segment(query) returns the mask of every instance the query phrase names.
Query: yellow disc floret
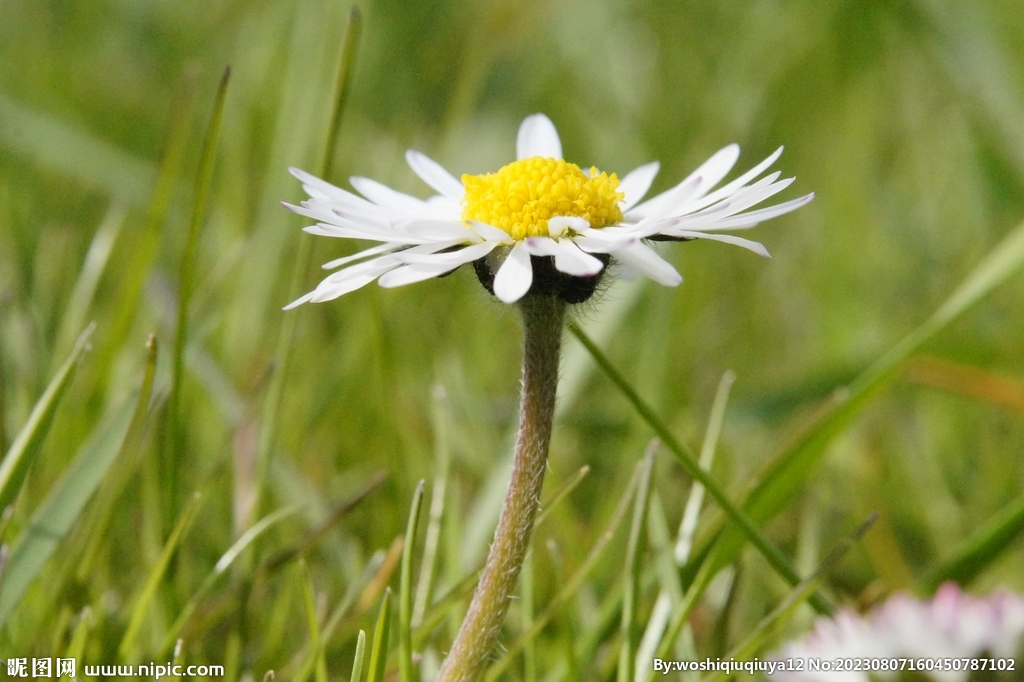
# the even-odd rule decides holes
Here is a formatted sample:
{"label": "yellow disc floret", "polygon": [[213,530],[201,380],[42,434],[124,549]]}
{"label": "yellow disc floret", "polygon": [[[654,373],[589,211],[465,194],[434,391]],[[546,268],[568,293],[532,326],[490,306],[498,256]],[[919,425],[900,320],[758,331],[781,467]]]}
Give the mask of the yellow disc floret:
{"label": "yellow disc floret", "polygon": [[558,216],[573,216],[585,219],[592,227],[599,228],[620,222],[624,218],[618,205],[625,195],[618,191],[619,181],[615,174],[609,175],[592,167],[589,178],[576,164],[550,158],[532,157],[508,164],[495,173],[462,176],[465,192],[462,217],[464,221],[474,220],[500,228],[517,241],[527,237],[548,235],[547,219]]}

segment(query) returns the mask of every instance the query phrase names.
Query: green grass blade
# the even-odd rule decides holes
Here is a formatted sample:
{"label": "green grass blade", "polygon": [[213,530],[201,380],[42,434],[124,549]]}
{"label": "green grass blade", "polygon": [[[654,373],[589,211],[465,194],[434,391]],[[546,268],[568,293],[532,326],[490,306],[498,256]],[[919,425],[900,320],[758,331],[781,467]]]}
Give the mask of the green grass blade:
{"label": "green grass blade", "polygon": [[417,676],[412,660],[412,608],[413,604],[412,561],[419,521],[425,484],[425,480],[420,480],[415,490],[407,526],[400,571],[399,622],[399,682],[416,682]]}
{"label": "green grass blade", "polygon": [[[1024,222],[1016,227],[987,255],[930,318],[897,344],[853,381],[839,397],[838,402],[800,436],[793,445],[769,463],[744,505],[748,514],[759,521],[765,521],[783,508],[801,490],[824,455],[827,447],[859,413],[875,394],[894,380],[904,362],[925,343],[1024,265]],[[729,563],[743,540],[732,531],[722,541],[727,550],[719,553],[720,560]]]}
{"label": "green grass blade", "polygon": [[937,589],[943,582],[953,581],[964,587],[975,579],[980,573],[1002,555],[1024,531],[1024,494],[1016,498],[995,516],[978,529],[972,537],[948,559],[930,572],[921,580],[920,590],[929,593]]}
{"label": "green grass blade", "polygon": [[129,429],[133,405],[128,400],[97,428],[58,482],[35,511],[27,525],[13,544],[6,577],[0,591],[0,626],[4,623],[25,592],[46,564],[64,536],[74,523],[117,453]]}
{"label": "green grass blade", "polygon": [[136,473],[145,448],[154,415],[160,410],[163,404],[162,396],[152,396],[152,378],[148,376],[151,371],[155,377],[157,362],[158,344],[156,334],[150,334],[147,343],[147,362],[144,388],[149,381],[149,387],[144,389],[143,394],[153,398],[146,407],[140,400],[139,407],[145,407],[145,411],[135,415],[121,453],[94,495],[96,501],[87,519],[82,525],[82,534],[87,540],[74,572],[76,580],[85,583],[93,572],[108,539],[107,530],[112,520],[121,495],[131,479]]}
{"label": "green grass blade", "polygon": [[425,612],[433,597],[433,583],[436,570],[450,474],[451,449],[448,423],[451,406],[444,386],[439,383],[433,387],[433,397],[431,414],[435,444],[434,448],[436,472],[433,485],[421,563],[411,622],[411,627],[416,628],[422,623]]}
{"label": "green grass blade", "polygon": [[2,587],[6,569],[9,550],[7,544],[0,544],[0,587]]}
{"label": "green grass blade", "polygon": [[[646,680],[652,673],[652,662],[658,645],[667,627],[673,606],[682,602],[683,592],[677,569],[688,561],[703,503],[705,490],[697,480],[693,482],[673,548],[667,548],[669,540],[665,539],[666,550],[658,565],[659,576],[662,586],[650,616],[638,649],[634,674],[636,681]],[[735,373],[730,370],[724,373],[719,382],[706,429],[701,451],[699,464],[703,470],[710,471],[713,463],[723,425],[730,392],[735,379]],[[665,523],[655,514],[650,518]],[[659,527],[652,523],[652,529]],[[667,529],[663,533],[669,535]]]}
{"label": "green grass blade", "polygon": [[137,444],[140,438],[151,395],[156,367],[157,349],[155,339],[151,337],[147,346],[147,359],[140,391],[133,408],[131,399],[108,420],[98,428],[36,510],[12,549],[6,580],[0,585],[0,626],[4,623],[26,590],[48,561],[60,542],[70,529],[114,462],[124,457],[124,453]]}
{"label": "green grass blade", "polygon": [[[261,429],[257,448],[256,483],[256,495],[252,513],[258,514],[266,496],[271,457],[275,446],[280,408],[291,359],[297,325],[298,313],[284,314],[280,329],[273,361],[274,372],[269,385],[261,417]],[[339,53],[339,62],[333,98],[333,110],[325,137],[319,177],[330,180],[336,143],[351,83],[362,32],[362,18],[358,7],[353,5],[349,12],[348,22]],[[309,239],[301,239],[298,244],[294,267],[288,291],[288,301],[299,297],[306,284],[313,254],[313,242]]]}
{"label": "green grass blade", "polygon": [[161,234],[177,188],[185,156],[189,145],[198,81],[198,69],[188,68],[185,72],[175,97],[160,163],[153,186],[145,224],[132,247],[133,267],[126,272],[117,291],[116,315],[111,319],[109,332],[105,334],[105,344],[111,355],[123,344],[135,318],[135,312],[159,248]]}
{"label": "green grass blade", "polygon": [[316,611],[315,597],[307,564],[304,557],[299,557],[298,564],[298,576],[303,597],[303,601],[310,638],[310,647],[318,652],[315,670],[315,682],[327,682],[328,678],[325,658],[323,654],[321,632]]}
{"label": "green grass blade", "polygon": [[189,322],[188,314],[195,285],[200,227],[204,221],[210,188],[212,181],[230,74],[228,67],[223,73],[216,95],[201,154],[199,169],[196,179],[193,203],[193,210],[180,269],[176,331],[171,363],[172,373],[168,405],[168,440],[163,459],[163,483],[166,493],[166,522],[178,517],[180,475],[184,462],[185,450],[183,416],[181,412],[181,395],[184,376],[184,361]]}
{"label": "green grass blade", "polygon": [[106,268],[111,253],[127,217],[127,207],[114,200],[109,207],[91,242],[68,302],[57,333],[56,348],[58,354],[63,355],[73,347],[74,336],[84,325],[101,277]]}
{"label": "green grass blade", "polygon": [[[570,332],[586,347],[598,365],[629,401],[637,412],[682,464],[693,478],[700,482],[718,503],[721,508],[738,527],[743,536],[759,550],[769,563],[789,584],[794,586],[801,581],[786,556],[762,535],[753,520],[736,505],[713,477],[701,468],[695,457],[675,438],[673,434],[603,353],[577,325],[569,323]],[[822,597],[815,595],[812,599],[812,604],[820,613],[831,613],[832,609]]]}
{"label": "green grass blade", "polygon": [[374,637],[371,649],[370,666],[368,676],[368,682],[383,682],[385,670],[389,637],[391,626],[391,588],[386,588],[374,632]]}
{"label": "green grass blade", "polygon": [[61,398],[73,378],[78,363],[88,349],[90,338],[96,326],[93,322],[79,336],[67,360],[59,369],[35,405],[26,424],[18,434],[0,465],[0,514],[13,503],[32,465],[39,454],[48,433]]}
{"label": "green grass blade", "polygon": [[214,586],[219,578],[224,575],[237,558],[247,548],[258,538],[264,534],[277,523],[293,515],[299,511],[299,507],[291,506],[276,511],[263,518],[242,534],[236,541],[219,559],[211,572],[186,604],[168,632],[161,650],[166,651],[170,650],[187,625],[196,609]]}
{"label": "green grass blade", "polygon": [[[520,575],[520,608],[522,616],[522,629],[529,630],[534,626],[535,608],[535,576],[534,555],[532,549],[526,553]],[[524,682],[537,682],[538,676],[538,662],[537,649],[535,640],[530,640],[523,647],[523,676]]]}
{"label": "green grass blade", "polygon": [[333,101],[333,108],[323,150],[323,158],[321,164],[321,177],[329,180],[333,173],[334,155],[343,115],[351,88],[358,50],[362,34],[362,15],[357,5],[352,5],[349,10],[346,31],[342,41],[337,70]]}
{"label": "green grass blade", "polygon": [[148,576],[143,588],[133,607],[128,627],[121,641],[118,651],[119,659],[127,662],[132,660],[135,647],[135,641],[140,631],[149,606],[158,589],[173,556],[184,535],[190,527],[200,507],[201,496],[196,492],[190,501],[184,508],[167,540],[155,565]]}
{"label": "green grass blade", "polygon": [[[418,646],[425,642],[428,635],[453,607],[475,586],[480,573],[483,569],[483,561],[471,571],[466,574],[434,601],[423,620],[416,628],[413,639],[414,644]],[[550,497],[541,504],[542,511],[538,515],[535,524],[535,530],[541,527],[543,523],[557,506],[583,479],[590,471],[590,466],[583,466],[560,486]]]}
{"label": "green grass blade", "polygon": [[633,672],[635,649],[635,611],[640,595],[641,545],[650,496],[652,475],[657,451],[660,443],[654,438],[648,446],[642,465],[627,545],[623,605],[621,617],[620,632],[621,641],[618,663],[618,682],[630,682]]}
{"label": "green grass blade", "polygon": [[66,658],[70,658],[81,659],[84,652],[88,636],[94,625],[94,619],[91,608],[87,606],[80,612],[79,621],[75,629],[68,646],[65,655]]}
{"label": "green grass blade", "polygon": [[149,162],[126,152],[106,139],[95,136],[85,129],[68,123],[41,110],[31,109],[0,94],[0,146],[37,164],[41,167],[54,170],[88,187],[94,188],[105,194],[129,198],[134,201],[144,201],[148,183],[153,174],[153,167]]}
{"label": "green grass blade", "polygon": [[546,609],[535,620],[531,629],[525,632],[506,650],[501,658],[488,669],[484,678],[487,682],[493,682],[499,679],[514,661],[527,642],[537,636],[541,631],[555,616],[566,602],[576,593],[595,566],[627,515],[638,486],[644,464],[642,461],[637,466],[631,479],[619,501],[609,524],[591,549],[586,558],[571,578],[551,601]]}
{"label": "green grass blade", "polygon": [[590,465],[584,465],[565,481],[551,496],[549,500],[544,503],[541,511],[538,515],[535,526],[539,526],[559,504],[566,497],[578,486],[590,471]]}
{"label": "green grass blade", "polygon": [[[791,591],[779,605],[755,627],[743,642],[725,656],[722,660],[731,659],[739,661],[751,660],[767,646],[787,623],[798,607],[806,601],[829,572],[845,557],[848,552],[867,532],[878,519],[878,513],[873,513],[834,549],[829,554],[815,571]],[[720,672],[703,678],[715,682],[722,682],[730,677],[731,673]]]}
{"label": "green grass blade", "polygon": [[[338,627],[349,613],[363,590],[368,586],[384,565],[386,554],[382,549],[373,555],[356,580],[348,586],[344,595],[332,613],[323,629],[320,648],[330,641]],[[321,649],[310,648],[298,672],[294,678],[294,682],[305,682],[312,671]]]}
{"label": "green grass blade", "polygon": [[412,628],[417,628],[422,622],[428,606],[433,596],[433,585],[436,568],[441,532],[442,521],[444,516],[446,492],[448,485],[448,475],[446,471],[436,477],[433,485],[422,559],[410,624]]}
{"label": "green grass blade", "polygon": [[355,653],[354,652],[352,670],[350,678],[350,682],[360,682],[361,678],[366,640],[366,634],[364,630],[360,630],[358,634]]}
{"label": "green grass blade", "polygon": [[656,657],[664,659],[669,657],[671,651],[690,615],[712,580],[718,572],[714,561],[707,561],[702,564],[700,569],[687,590],[681,603],[674,609],[668,626],[657,649]]}
{"label": "green grass blade", "polygon": [[387,480],[387,473],[383,471],[378,471],[362,486],[356,492],[336,506],[328,518],[315,529],[294,544],[274,555],[261,564],[261,571],[274,572],[301,554],[313,547],[318,541]]}
{"label": "green grass blade", "polygon": [[[736,375],[729,370],[721,378],[717,389],[703,443],[699,462],[702,469],[709,472],[713,463],[718,441],[722,430],[730,391]],[[691,490],[677,536],[674,552],[674,560],[679,565],[684,565],[689,559],[704,497],[705,489],[699,482],[695,482]]]}

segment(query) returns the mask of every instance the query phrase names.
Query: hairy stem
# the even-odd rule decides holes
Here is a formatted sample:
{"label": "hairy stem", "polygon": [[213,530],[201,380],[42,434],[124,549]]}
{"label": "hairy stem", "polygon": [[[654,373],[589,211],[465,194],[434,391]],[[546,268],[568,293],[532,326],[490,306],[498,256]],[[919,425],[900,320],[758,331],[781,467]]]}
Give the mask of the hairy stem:
{"label": "hairy stem", "polygon": [[553,296],[528,296],[520,304],[523,318],[524,344],[520,421],[510,482],[504,505],[481,579],[451,650],[437,678],[437,682],[470,682],[480,675],[497,640],[528,549],[543,483],[553,423],[565,303]]}

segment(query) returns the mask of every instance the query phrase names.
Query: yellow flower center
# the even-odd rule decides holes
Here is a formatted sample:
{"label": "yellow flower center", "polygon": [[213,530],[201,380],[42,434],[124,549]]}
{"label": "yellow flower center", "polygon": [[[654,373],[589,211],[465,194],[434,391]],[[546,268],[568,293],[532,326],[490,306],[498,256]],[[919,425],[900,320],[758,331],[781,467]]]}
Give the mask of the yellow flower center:
{"label": "yellow flower center", "polygon": [[462,176],[465,191],[463,221],[475,220],[500,228],[516,240],[548,235],[547,219],[558,216],[573,216],[585,219],[595,229],[621,222],[623,218],[619,205],[625,195],[618,191],[619,181],[615,174],[598,173],[596,168],[591,168],[591,177],[586,176],[577,165],[553,158],[533,157],[508,164],[495,173]]}

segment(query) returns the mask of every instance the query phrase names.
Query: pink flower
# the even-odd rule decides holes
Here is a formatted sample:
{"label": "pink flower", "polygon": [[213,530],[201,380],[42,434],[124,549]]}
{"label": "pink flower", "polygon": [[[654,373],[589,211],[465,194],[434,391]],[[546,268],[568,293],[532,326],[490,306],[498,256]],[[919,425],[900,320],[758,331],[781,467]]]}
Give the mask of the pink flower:
{"label": "pink flower", "polygon": [[[893,679],[900,670],[918,669],[923,661],[925,677],[943,682],[965,682],[972,671],[973,662],[964,664],[964,660],[989,659],[1012,659],[1024,644],[1024,596],[1009,592],[1000,592],[984,598],[967,595],[951,582],[941,587],[931,601],[921,601],[904,594],[895,595],[869,615],[863,617],[847,609],[833,619],[823,618],[817,621],[812,632],[802,640],[787,643],[773,658],[788,663],[777,675],[779,680],[798,682],[869,682],[868,671],[879,679]],[[860,667],[868,670],[828,670],[838,660],[862,660]],[[1014,679],[1020,679],[1022,661],[1015,661]],[[900,661],[900,667],[894,672],[892,662]]]}

